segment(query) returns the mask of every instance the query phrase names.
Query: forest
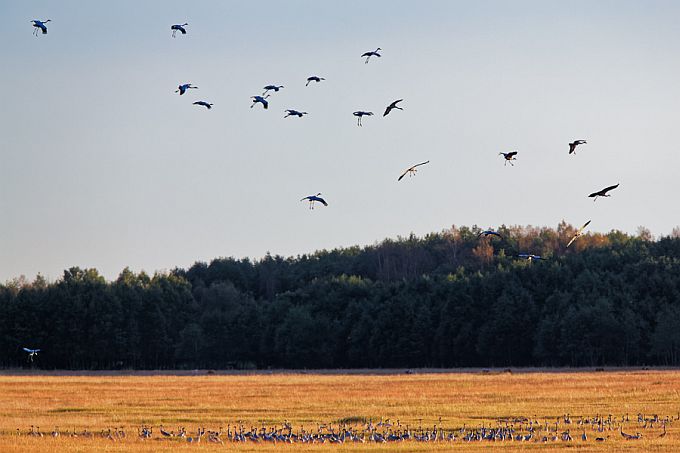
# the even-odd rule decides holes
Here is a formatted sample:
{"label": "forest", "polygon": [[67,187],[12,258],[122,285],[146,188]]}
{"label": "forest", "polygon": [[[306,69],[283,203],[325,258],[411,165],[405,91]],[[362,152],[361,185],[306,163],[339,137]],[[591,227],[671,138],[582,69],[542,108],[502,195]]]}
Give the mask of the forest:
{"label": "forest", "polygon": [[[0,368],[31,367],[46,369],[307,369],[336,368],[662,366],[680,366],[680,228],[656,240],[642,227],[635,236],[618,231],[585,234],[566,247],[576,228],[562,221],[557,227],[501,226],[496,230],[501,236],[478,237],[480,227],[452,227],[438,233],[389,239],[364,247],[337,248],[294,257],[267,255],[260,260],[221,258],[154,275],[124,269],[114,281],[108,281],[94,269],[69,268],[57,281],[49,282],[39,275],[32,282],[22,276],[0,286]],[[22,347],[42,349],[31,363]],[[525,252],[539,255],[544,259],[526,260],[517,256]]]}

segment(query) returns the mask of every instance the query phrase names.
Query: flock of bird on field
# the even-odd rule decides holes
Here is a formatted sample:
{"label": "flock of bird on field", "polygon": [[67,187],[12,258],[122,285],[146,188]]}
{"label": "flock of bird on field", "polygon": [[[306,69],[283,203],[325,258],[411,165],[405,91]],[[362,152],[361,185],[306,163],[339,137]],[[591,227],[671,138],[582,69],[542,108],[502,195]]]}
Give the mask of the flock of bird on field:
{"label": "flock of bird on field", "polygon": [[463,425],[452,429],[443,428],[441,418],[431,425],[423,425],[421,418],[416,428],[399,420],[381,419],[378,423],[358,416],[325,424],[318,424],[311,427],[300,426],[296,428],[286,420],[282,424],[267,425],[263,423],[248,426],[242,421],[212,430],[201,427],[189,432],[183,425],[173,430],[160,425],[156,431],[150,424],[133,428],[130,435],[123,427],[109,428],[94,432],[86,429],[61,431],[57,426],[50,432],[42,433],[39,427],[33,426],[24,431],[17,429],[14,435],[47,438],[96,438],[114,441],[122,441],[128,438],[143,440],[164,440],[193,443],[286,443],[319,444],[421,442],[527,442],[538,443],[605,442],[619,438],[628,441],[665,438],[668,433],[667,428],[680,419],[680,412],[676,417],[639,414],[635,417],[603,415],[573,417],[569,414],[539,421],[538,417],[518,417],[497,419],[493,422],[472,426]]}

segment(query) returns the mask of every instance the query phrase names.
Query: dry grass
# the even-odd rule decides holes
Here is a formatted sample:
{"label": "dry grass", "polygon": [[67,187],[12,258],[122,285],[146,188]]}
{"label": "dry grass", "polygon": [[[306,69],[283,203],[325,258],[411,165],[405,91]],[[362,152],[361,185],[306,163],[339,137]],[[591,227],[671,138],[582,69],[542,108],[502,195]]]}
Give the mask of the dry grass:
{"label": "dry grass", "polygon": [[[680,420],[670,424],[666,438],[658,438],[661,429],[643,430],[644,439],[626,442],[617,432],[611,431],[609,441],[600,444],[576,440],[570,443],[488,443],[420,444],[413,442],[385,445],[235,445],[194,445],[176,440],[138,440],[134,434],[140,425],[164,425],[171,430],[183,425],[192,432],[200,425],[215,429],[242,419],[248,425],[279,424],[288,419],[296,429],[301,425],[311,428],[320,422],[331,422],[350,417],[378,420],[383,417],[416,426],[420,423],[431,426],[441,416],[444,428],[488,424],[500,417],[534,417],[540,420],[553,419],[568,412],[575,420],[581,415],[612,414],[619,417],[627,412],[633,418],[639,413],[677,416],[680,409],[680,371],[610,371],[606,372],[512,373],[463,373],[395,375],[287,374],[177,376],[173,375],[85,376],[51,375],[0,375],[0,452],[148,452],[180,449],[258,451],[280,450],[327,451],[370,451],[494,450],[510,451],[572,449],[583,451],[680,451]],[[14,435],[19,427],[24,434],[31,425],[39,426],[44,433],[58,426],[60,430],[97,431],[105,428],[123,426],[128,433],[127,439],[116,443],[104,439],[38,438]]]}

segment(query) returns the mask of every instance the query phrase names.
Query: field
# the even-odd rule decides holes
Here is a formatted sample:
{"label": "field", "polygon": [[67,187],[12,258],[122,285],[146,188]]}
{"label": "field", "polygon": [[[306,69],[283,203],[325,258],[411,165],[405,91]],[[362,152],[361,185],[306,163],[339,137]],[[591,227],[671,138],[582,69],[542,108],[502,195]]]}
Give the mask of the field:
{"label": "field", "polygon": [[[311,373],[209,374],[202,372],[184,374],[32,374],[6,373],[0,376],[0,452],[139,452],[189,450],[213,451],[229,449],[240,451],[443,451],[455,450],[474,451],[576,450],[583,451],[680,451],[680,372],[667,370],[614,370],[602,372],[587,371],[541,372],[537,371],[422,373]],[[541,426],[553,423],[568,413],[572,423],[566,426],[562,418],[559,430],[570,429],[573,441],[542,441],[538,435],[527,441],[465,441],[459,436],[455,441],[419,442],[412,440],[379,444],[374,443],[314,444],[233,443],[224,438],[224,443],[190,443],[179,437],[164,437],[159,434],[159,425],[176,432],[184,425],[189,436],[200,426],[215,430],[232,428],[241,422],[245,427],[280,426],[287,420],[295,431],[305,430],[317,432],[320,423],[336,425],[341,418],[353,421],[372,420],[373,425],[388,417],[395,431],[397,421],[414,432],[438,425],[441,432],[460,432],[460,428],[496,427],[500,418],[519,428],[523,419]],[[581,417],[607,419],[611,413],[614,423],[598,431],[591,423],[583,428],[579,422]],[[651,427],[638,423],[638,412],[648,419],[657,413],[660,419]],[[122,428],[127,436],[108,439],[101,431]],[[154,427],[151,439],[140,439],[137,431],[144,425]],[[620,431],[643,434],[641,439],[625,440]],[[27,435],[32,425],[44,433],[43,437]],[[667,417],[667,435],[662,437],[662,420]],[[60,433],[58,438],[50,434],[57,426]],[[580,438],[584,430],[589,438],[585,442]],[[606,440],[599,442],[594,440],[598,435]]]}

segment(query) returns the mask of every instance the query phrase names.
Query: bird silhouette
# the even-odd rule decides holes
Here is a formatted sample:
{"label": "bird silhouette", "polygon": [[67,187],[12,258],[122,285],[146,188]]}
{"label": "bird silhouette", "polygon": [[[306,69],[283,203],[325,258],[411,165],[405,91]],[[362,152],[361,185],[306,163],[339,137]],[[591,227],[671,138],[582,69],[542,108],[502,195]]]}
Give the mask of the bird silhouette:
{"label": "bird silhouette", "polygon": [[398,103],[403,101],[403,99],[400,99],[393,102],[389,105],[387,107],[383,115],[383,116],[387,116],[393,109],[396,109],[403,110],[403,108],[397,106]]}
{"label": "bird silhouette", "polygon": [[302,112],[292,109],[286,109],[288,110],[284,110],[288,113],[283,117],[286,118],[290,116],[297,116],[301,118],[303,117],[301,116],[308,114],[308,112]]}
{"label": "bird silhouette", "polygon": [[538,255],[528,254],[518,254],[518,257],[521,258],[525,259],[529,261],[538,260],[542,260],[546,259]]}
{"label": "bird silhouette", "polygon": [[417,167],[420,166],[424,165],[429,163],[430,161],[429,160],[424,162],[416,164],[408,168],[399,176],[398,181],[401,181],[408,173],[409,177],[414,176],[417,171]]}
{"label": "bird silhouette", "polygon": [[583,234],[583,232],[588,225],[590,224],[591,220],[588,220],[582,227],[577,230],[576,231],[571,239],[567,245],[567,248],[579,237]]}
{"label": "bird silhouette", "polygon": [[328,206],[328,204],[324,199],[320,197],[322,193],[318,193],[315,195],[311,195],[303,198],[299,201],[309,200],[309,209],[314,209],[314,202],[319,202],[325,206]]}
{"label": "bird silhouette", "polygon": [[192,103],[194,104],[192,105],[197,105],[206,107],[209,111],[211,109],[214,104],[206,102],[207,101],[197,101]]}
{"label": "bird silhouette", "polygon": [[490,230],[486,230],[484,231],[483,231],[478,234],[478,238],[482,236],[486,237],[491,236],[496,236],[502,239],[502,236],[498,233],[494,231]]}
{"label": "bird silhouette", "polygon": [[179,92],[180,95],[183,95],[189,89],[198,89],[198,87],[196,86],[192,86],[192,84],[190,83],[185,83],[187,84],[182,84],[178,86],[178,88],[175,92],[175,93]]}
{"label": "bird silhouette", "polygon": [[576,147],[579,145],[588,143],[585,141],[587,140],[576,140],[573,142],[569,143],[569,154],[575,153]]}
{"label": "bird silhouette", "polygon": [[268,85],[263,88],[265,90],[262,95],[264,96],[265,95],[270,91],[278,92],[280,89],[284,88],[284,86]]}
{"label": "bird silhouette", "polygon": [[48,19],[46,20],[32,20],[33,26],[34,27],[33,34],[34,36],[38,36],[38,30],[41,30],[42,34],[44,35],[48,33],[48,30],[46,24],[47,23],[52,21]]}
{"label": "bird silhouette", "polygon": [[189,23],[185,23],[183,24],[176,24],[171,26],[172,33],[172,37],[175,38],[177,33],[175,32],[180,31],[183,36],[187,33],[185,28],[188,24]]}
{"label": "bird silhouette", "polygon": [[379,57],[381,57],[381,55],[377,52],[383,49],[379,48],[378,48],[374,51],[371,51],[363,53],[361,56],[362,57],[366,57],[365,63],[368,64],[369,60],[372,56]]}
{"label": "bird silhouette", "polygon": [[250,107],[253,108],[257,102],[262,104],[264,109],[268,109],[268,102],[266,99],[270,96],[268,95],[267,95],[263,97],[261,96],[251,96],[252,100],[253,99],[252,103]]}
{"label": "bird silhouette", "polygon": [[315,76],[311,76],[307,78],[307,81],[305,86],[307,86],[313,81],[318,83],[319,82],[324,80],[326,79],[321,77]]}
{"label": "bird silhouette", "polygon": [[504,167],[508,163],[509,163],[513,166],[512,160],[517,160],[514,156],[518,154],[518,152],[516,151],[512,151],[507,153],[499,152],[501,153],[498,154],[503,156],[505,160],[505,162]]}
{"label": "bird silhouette", "polygon": [[373,114],[372,112],[360,111],[356,111],[352,114],[358,118],[358,123],[357,121],[358,126],[362,126],[362,117],[365,116],[372,116]]}
{"label": "bird silhouette", "polygon": [[596,201],[597,197],[608,197],[612,196],[607,193],[608,192],[619,187],[619,184],[615,184],[617,185],[610,186],[603,189],[597,192],[594,192],[588,195],[588,197],[594,197],[594,201]]}

